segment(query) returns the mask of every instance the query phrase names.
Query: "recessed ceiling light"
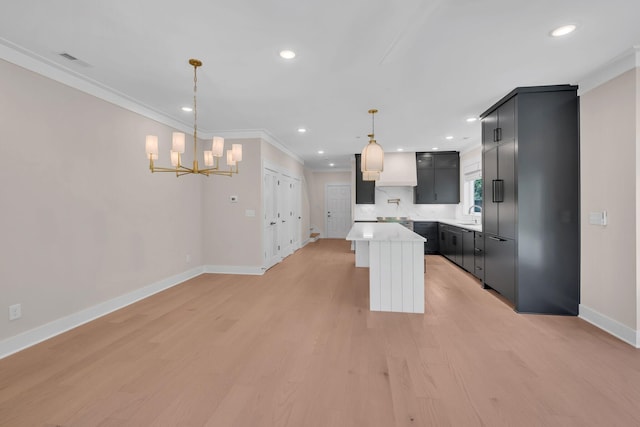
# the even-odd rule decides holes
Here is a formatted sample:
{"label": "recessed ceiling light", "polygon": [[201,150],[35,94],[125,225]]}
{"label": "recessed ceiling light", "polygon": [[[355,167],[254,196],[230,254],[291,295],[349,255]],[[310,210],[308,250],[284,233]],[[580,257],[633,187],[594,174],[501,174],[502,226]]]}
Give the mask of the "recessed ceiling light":
{"label": "recessed ceiling light", "polygon": [[552,31],[551,31],[550,35],[554,37],[559,37],[567,35],[571,33],[576,30],[577,26],[573,24],[568,24],[570,25],[565,25],[557,28]]}
{"label": "recessed ceiling light", "polygon": [[281,58],[286,59],[292,59],[296,57],[296,53],[291,50],[281,50],[279,54]]}
{"label": "recessed ceiling light", "polygon": [[451,140],[455,137],[451,136],[446,136],[445,139],[447,140]]}
{"label": "recessed ceiling light", "polygon": [[300,133],[306,133],[307,131],[307,129],[305,128],[299,128],[296,130]]}
{"label": "recessed ceiling light", "polygon": [[468,122],[474,122],[478,119],[475,117],[470,117],[465,120]]}
{"label": "recessed ceiling light", "polygon": [[400,152],[404,151],[404,149],[402,148],[398,148],[397,151]]}
{"label": "recessed ceiling light", "polygon": [[330,167],[334,167],[336,165],[334,163],[330,163],[329,165]]}
{"label": "recessed ceiling light", "polygon": [[317,153],[320,154],[324,154],[324,151],[322,150],[318,150]]}
{"label": "recessed ceiling light", "polygon": [[436,151],[440,148],[437,147],[433,147],[432,150]]}
{"label": "recessed ceiling light", "polygon": [[190,112],[194,110],[190,107],[185,106],[181,108],[182,110],[182,111],[186,112]]}

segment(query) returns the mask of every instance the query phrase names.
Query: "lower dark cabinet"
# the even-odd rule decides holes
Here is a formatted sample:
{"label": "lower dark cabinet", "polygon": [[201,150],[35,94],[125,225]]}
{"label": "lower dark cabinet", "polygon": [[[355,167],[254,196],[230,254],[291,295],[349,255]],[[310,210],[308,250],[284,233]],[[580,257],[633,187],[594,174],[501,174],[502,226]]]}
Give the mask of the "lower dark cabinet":
{"label": "lower dark cabinet", "polygon": [[461,267],[470,273],[474,273],[475,263],[475,255],[474,250],[475,246],[474,235],[475,233],[471,230],[465,229],[461,229],[462,245]]}
{"label": "lower dark cabinet", "polygon": [[506,239],[487,234],[485,234],[484,247],[484,262],[485,266],[484,275],[484,283],[494,289],[511,302],[515,303],[515,241],[511,239]]}
{"label": "lower dark cabinet", "polygon": [[453,262],[461,266],[463,261],[463,246],[462,233],[461,229],[457,227],[440,224],[439,228],[440,252],[443,255]]}
{"label": "lower dark cabinet", "polygon": [[482,281],[484,281],[484,234],[476,231],[474,241],[474,269],[473,273],[476,277]]}
{"label": "lower dark cabinet", "polygon": [[424,254],[435,254],[439,253],[438,222],[421,222],[414,222],[414,232],[427,239],[424,245]]}

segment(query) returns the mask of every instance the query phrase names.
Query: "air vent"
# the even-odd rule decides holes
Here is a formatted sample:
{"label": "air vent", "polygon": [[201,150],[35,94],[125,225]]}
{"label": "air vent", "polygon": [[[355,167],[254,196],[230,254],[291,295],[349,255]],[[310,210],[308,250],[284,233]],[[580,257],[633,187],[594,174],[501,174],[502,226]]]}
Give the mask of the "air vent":
{"label": "air vent", "polygon": [[69,54],[69,53],[64,52],[62,53],[58,54],[66,59],[73,61],[77,61],[79,59],[75,57]]}

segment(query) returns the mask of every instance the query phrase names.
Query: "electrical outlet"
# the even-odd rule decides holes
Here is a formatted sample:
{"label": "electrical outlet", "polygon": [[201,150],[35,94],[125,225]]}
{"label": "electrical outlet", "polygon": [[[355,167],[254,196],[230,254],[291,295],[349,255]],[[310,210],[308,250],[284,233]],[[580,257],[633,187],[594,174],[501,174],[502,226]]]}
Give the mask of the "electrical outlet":
{"label": "electrical outlet", "polygon": [[21,317],[21,304],[17,304],[9,306],[9,320],[15,320]]}

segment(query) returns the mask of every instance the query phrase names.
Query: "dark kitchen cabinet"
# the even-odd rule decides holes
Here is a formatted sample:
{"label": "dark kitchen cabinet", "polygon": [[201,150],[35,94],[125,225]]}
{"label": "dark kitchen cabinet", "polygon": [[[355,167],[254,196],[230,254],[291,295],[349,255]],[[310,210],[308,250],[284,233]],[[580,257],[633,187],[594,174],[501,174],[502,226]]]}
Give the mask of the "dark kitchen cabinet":
{"label": "dark kitchen cabinet", "polygon": [[361,154],[355,154],[355,184],[356,200],[356,204],[375,204],[375,181],[364,181],[362,176],[361,167]]}
{"label": "dark kitchen cabinet", "polygon": [[577,315],[580,296],[579,285],[580,281],[579,152],[579,100],[576,86],[559,85],[516,88],[482,114],[483,184],[484,285],[493,288],[514,304],[517,312]]}
{"label": "dark kitchen cabinet", "polygon": [[476,231],[474,240],[475,244],[474,245],[474,270],[473,274],[484,283],[484,234]]}
{"label": "dark kitchen cabinet", "polygon": [[441,224],[439,225],[440,243],[439,242],[441,254],[457,265],[462,266],[463,256],[463,251],[462,230],[457,227]]}
{"label": "dark kitchen cabinet", "polygon": [[456,204],[460,202],[459,156],[459,152],[439,152],[437,153],[427,152],[416,153],[417,177],[417,185],[414,189],[414,204]]}
{"label": "dark kitchen cabinet", "polygon": [[510,301],[514,301],[515,297],[515,241],[510,239],[505,239],[487,235],[485,239],[485,254],[484,258],[485,268],[485,283],[490,283],[490,286]]}
{"label": "dark kitchen cabinet", "polygon": [[435,254],[439,252],[438,224],[437,222],[421,221],[417,222],[414,222],[413,226],[414,228],[414,232],[427,239],[424,245],[424,254]]}
{"label": "dark kitchen cabinet", "polygon": [[460,228],[462,242],[461,257],[461,267],[470,273],[474,273],[475,263],[475,255],[474,250],[475,246],[474,235],[474,231],[462,228]]}

